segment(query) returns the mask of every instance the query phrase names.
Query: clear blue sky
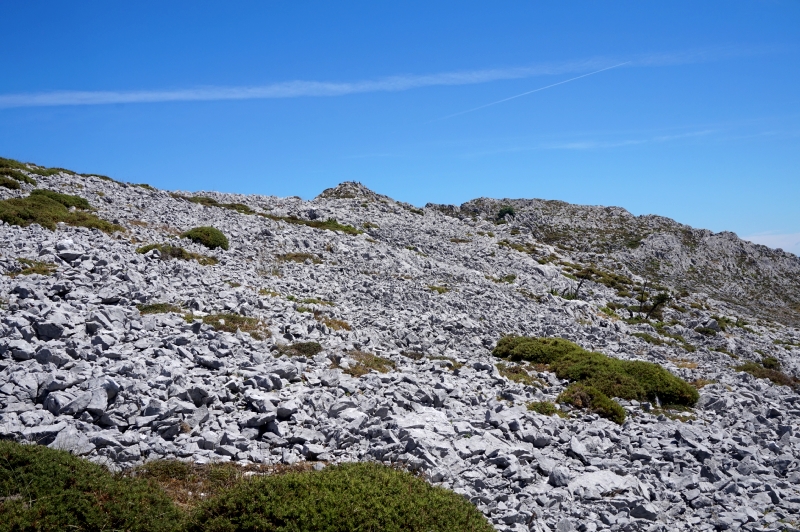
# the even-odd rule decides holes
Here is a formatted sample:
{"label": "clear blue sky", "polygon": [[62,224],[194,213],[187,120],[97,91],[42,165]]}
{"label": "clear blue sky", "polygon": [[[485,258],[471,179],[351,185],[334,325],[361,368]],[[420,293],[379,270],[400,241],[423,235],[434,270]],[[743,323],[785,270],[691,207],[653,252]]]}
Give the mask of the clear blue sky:
{"label": "clear blue sky", "polygon": [[[743,236],[772,232],[771,242],[800,253],[800,15],[798,0],[687,2],[339,2],[2,2],[3,29],[0,48],[0,155],[172,189],[211,190],[310,197],[344,180],[357,180],[382,193],[419,205],[429,202],[458,203],[477,197],[533,197],[624,207],[636,214],[655,213],[716,231],[731,230]],[[481,106],[571,79],[565,83],[492,105]]]}

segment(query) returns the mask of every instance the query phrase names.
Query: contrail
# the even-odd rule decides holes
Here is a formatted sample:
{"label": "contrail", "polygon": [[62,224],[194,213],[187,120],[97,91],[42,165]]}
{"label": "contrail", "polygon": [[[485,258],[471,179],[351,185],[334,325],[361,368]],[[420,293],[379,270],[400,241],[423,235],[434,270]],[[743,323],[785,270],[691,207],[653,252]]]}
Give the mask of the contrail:
{"label": "contrail", "polygon": [[630,63],[633,61],[628,61],[585,74],[556,83],[539,88],[493,102],[467,110],[456,113],[440,118],[432,120],[428,123],[447,119],[465,114],[505,102],[514,99],[537,92],[560,85],[579,79],[622,66]]}

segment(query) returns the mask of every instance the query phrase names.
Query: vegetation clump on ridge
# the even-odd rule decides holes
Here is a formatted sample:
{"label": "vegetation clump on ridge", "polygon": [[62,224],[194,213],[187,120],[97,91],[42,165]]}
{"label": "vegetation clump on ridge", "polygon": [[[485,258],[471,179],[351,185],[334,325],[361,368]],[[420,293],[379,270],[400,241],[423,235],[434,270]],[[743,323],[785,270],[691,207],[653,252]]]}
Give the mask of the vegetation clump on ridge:
{"label": "vegetation clump on ridge", "polygon": [[337,231],[352,235],[362,234],[364,232],[351,225],[343,224],[339,223],[335,218],[329,218],[325,221],[319,220],[307,220],[291,216],[278,216],[269,214],[259,213],[262,216],[275,221],[281,221],[296,225],[303,225],[318,229]]}
{"label": "vegetation clump on ridge", "polygon": [[500,339],[493,353],[497,357],[514,361],[524,361],[546,365],[561,379],[565,379],[574,382],[558,399],[580,408],[587,408],[620,424],[624,419],[624,411],[611,397],[632,400],[642,400],[659,401],[666,405],[693,406],[699,398],[697,390],[689,384],[657,364],[639,361],[628,361],[616,359],[599,353],[587,351],[574,343],[560,338],[537,338],[514,336],[508,336]]}
{"label": "vegetation clump on ridge", "polygon": [[107,233],[125,230],[120,226],[101,219],[89,212],[90,206],[86,199],[78,196],[58,193],[50,190],[38,189],[31,192],[29,196],[22,198],[13,198],[0,201],[0,220],[12,225],[26,227],[34,223],[51,230],[55,230],[57,223],[62,222],[72,226],[95,228]]}
{"label": "vegetation clump on ridge", "polygon": [[[410,473],[373,463],[357,463],[326,467],[321,471],[278,471],[273,474],[246,476],[230,464],[193,465],[175,461],[156,461],[124,473],[111,473],[106,468],[66,452],[42,446],[0,441],[0,510],[5,530],[70,530],[83,531],[108,530],[171,532],[254,530],[281,532],[298,531],[370,531],[491,532],[492,528],[477,508],[459,495],[443,488],[432,486]],[[195,491],[197,486],[207,494],[204,500],[184,488]]]}
{"label": "vegetation clump on ridge", "polygon": [[221,203],[212,198],[204,196],[186,196],[175,193],[169,194],[174,198],[179,199],[206,206],[217,207],[235,211],[240,213],[250,215],[257,213],[247,205],[240,203]]}

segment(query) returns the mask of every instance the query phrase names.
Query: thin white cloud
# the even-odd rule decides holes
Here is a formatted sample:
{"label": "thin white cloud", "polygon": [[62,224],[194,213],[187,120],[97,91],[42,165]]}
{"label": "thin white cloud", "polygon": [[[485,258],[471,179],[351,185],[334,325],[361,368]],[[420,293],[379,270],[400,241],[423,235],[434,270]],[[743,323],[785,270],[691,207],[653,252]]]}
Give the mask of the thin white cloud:
{"label": "thin white cloud", "polygon": [[766,232],[742,237],[742,239],[773,248],[780,248],[800,256],[800,233],[795,233],[783,234],[772,232]]}
{"label": "thin white cloud", "polygon": [[652,136],[643,138],[615,139],[611,140],[584,139],[567,141],[551,142],[541,142],[529,145],[509,147],[470,153],[469,156],[484,156],[505,153],[550,150],[590,150],[607,149],[638,145],[656,143],[670,142],[688,138],[708,136],[718,131],[711,129],[705,129],[677,134]]}
{"label": "thin white cloud", "polygon": [[[327,97],[374,92],[394,92],[426,87],[480,84],[495,81],[526,78],[537,76],[578,73],[608,68],[620,62],[618,58],[594,58],[580,61],[538,64],[533,66],[438,73],[426,75],[401,75],[351,82],[301,81],[289,81],[257,86],[231,87],[215,86],[170,90],[106,91],[59,91],[0,95],[0,108],[89,105],[101,105],[125,103],[140,103],[239,100],[312,97]],[[744,49],[736,48],[720,48],[668,53],[642,55],[627,59],[628,67],[645,67],[673,65],[712,61],[735,56],[753,55],[773,50],[761,47]]]}

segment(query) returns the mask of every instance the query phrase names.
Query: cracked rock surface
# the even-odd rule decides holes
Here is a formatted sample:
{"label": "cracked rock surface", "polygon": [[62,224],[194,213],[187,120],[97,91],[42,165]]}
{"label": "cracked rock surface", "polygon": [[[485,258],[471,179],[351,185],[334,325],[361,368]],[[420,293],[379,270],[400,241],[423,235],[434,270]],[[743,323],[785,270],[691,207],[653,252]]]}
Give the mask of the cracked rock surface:
{"label": "cracked rock surface", "polygon": [[[312,200],[214,193],[180,194],[64,173],[38,178],[38,186],[87,198],[99,216],[127,228],[114,234],[59,224],[56,230],[0,224],[0,409],[0,437],[49,445],[121,469],[159,458],[287,463],[305,460],[332,462],[367,460],[404,464],[472,501],[500,531],[673,530],[793,530],[800,507],[800,394],[731,367],[773,356],[787,375],[797,375],[800,334],[796,328],[749,315],[746,306],[717,299],[708,294],[739,293],[733,278],[725,288],[687,291],[663,310],[660,322],[632,319],[636,296],[591,279],[581,282],[575,274],[583,266],[608,263],[610,255],[547,244],[528,222],[534,211],[497,220],[493,212],[432,206],[420,210],[348,182]],[[528,367],[529,381],[513,380],[490,351],[505,334],[561,337],[610,356],[658,363],[701,388],[695,409],[678,413],[647,402],[620,401],[628,416],[623,425],[562,405],[559,415],[545,416],[527,408],[531,402],[554,401],[568,384],[543,368]],[[210,250],[178,236],[194,226],[218,227],[230,240],[229,250]],[[175,245],[218,262],[170,259],[156,249],[143,254],[136,249],[149,243]],[[192,196],[210,197],[220,204],[243,204],[258,215],[186,201]],[[25,274],[21,258],[56,265],[52,275]],[[637,268],[616,255],[613,271],[643,285]],[[331,218],[362,231],[327,230],[318,223]],[[248,332],[230,327],[234,315],[256,325]],[[774,265],[775,271],[800,271],[790,257]],[[30,185],[16,191],[0,189],[0,199],[27,195]],[[290,346],[317,342],[321,349],[293,350]],[[662,278],[666,291],[687,290]]]}

